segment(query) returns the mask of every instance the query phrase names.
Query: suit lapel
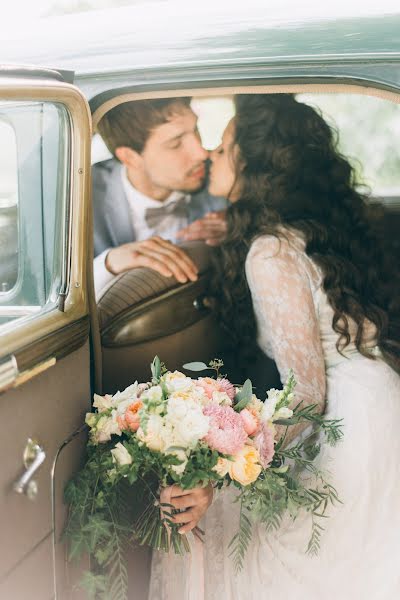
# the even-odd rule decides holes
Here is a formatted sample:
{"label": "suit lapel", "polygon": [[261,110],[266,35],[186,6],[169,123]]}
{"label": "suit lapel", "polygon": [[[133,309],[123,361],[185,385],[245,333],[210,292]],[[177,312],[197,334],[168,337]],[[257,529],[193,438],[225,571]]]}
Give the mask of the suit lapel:
{"label": "suit lapel", "polygon": [[125,243],[135,241],[135,237],[132,225],[132,218],[130,212],[128,203],[122,182],[122,170],[123,166],[116,160],[107,182],[107,187],[105,195],[105,207],[104,205],[106,223],[110,238],[113,246],[118,246]]}

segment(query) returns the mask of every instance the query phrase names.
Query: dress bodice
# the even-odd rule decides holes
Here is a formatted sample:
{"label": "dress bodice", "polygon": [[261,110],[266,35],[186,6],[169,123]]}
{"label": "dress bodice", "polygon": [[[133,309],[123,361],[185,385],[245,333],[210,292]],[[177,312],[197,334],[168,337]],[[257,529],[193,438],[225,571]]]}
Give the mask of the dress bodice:
{"label": "dress bodice", "polygon": [[[355,341],[357,329],[355,322],[348,318],[349,330],[351,341],[341,354],[337,349],[338,333],[333,330],[332,324],[334,312],[323,289],[323,275],[321,269],[305,252],[305,241],[301,234],[286,228],[279,237],[268,235],[261,236],[253,242],[246,260],[246,274],[251,294],[258,327],[258,344],[265,353],[276,361],[282,380],[286,380],[289,369],[293,368],[297,381],[297,397],[305,401],[321,402],[325,389],[325,375],[326,369],[348,359],[361,356],[356,348]],[[374,350],[376,345],[375,328],[372,323],[367,322],[364,328],[364,345]]]}

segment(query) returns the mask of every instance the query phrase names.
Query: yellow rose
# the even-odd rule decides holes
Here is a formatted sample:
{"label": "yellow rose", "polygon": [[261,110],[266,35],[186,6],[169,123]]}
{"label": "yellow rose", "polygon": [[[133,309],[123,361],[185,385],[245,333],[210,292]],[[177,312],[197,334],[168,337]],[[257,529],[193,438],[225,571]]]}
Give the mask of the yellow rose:
{"label": "yellow rose", "polygon": [[243,449],[234,457],[234,461],[230,463],[229,474],[232,479],[237,481],[243,485],[248,485],[257,479],[261,471],[261,466],[259,463],[259,453],[253,446],[245,445]]}

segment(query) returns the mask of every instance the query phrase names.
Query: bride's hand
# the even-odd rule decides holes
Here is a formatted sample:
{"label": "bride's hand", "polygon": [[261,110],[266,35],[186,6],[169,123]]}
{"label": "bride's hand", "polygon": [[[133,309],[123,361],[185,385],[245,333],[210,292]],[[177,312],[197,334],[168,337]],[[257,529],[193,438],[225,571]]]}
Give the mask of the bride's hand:
{"label": "bride's hand", "polygon": [[169,488],[171,494],[169,502],[174,508],[184,511],[171,517],[172,522],[183,525],[178,529],[179,533],[185,534],[194,529],[209,507],[212,501],[213,495],[213,489],[211,484],[205,487],[197,487],[192,489],[184,490],[175,484]]}

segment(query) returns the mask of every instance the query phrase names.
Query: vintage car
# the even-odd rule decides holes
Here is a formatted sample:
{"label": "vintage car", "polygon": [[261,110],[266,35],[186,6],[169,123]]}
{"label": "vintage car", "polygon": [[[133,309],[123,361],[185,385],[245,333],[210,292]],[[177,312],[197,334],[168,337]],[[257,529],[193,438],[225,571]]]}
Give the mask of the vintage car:
{"label": "vintage car", "polygon": [[[136,379],[147,380],[150,361],[156,353],[173,369],[192,359],[208,360],[224,351],[212,311],[205,301],[209,255],[202,244],[188,245],[188,252],[198,261],[201,278],[195,283],[182,284],[142,268],[117,276],[96,302],[93,288],[90,178],[91,136],[103,114],[113,106],[133,99],[190,95],[204,121],[204,131],[213,138],[216,121],[221,130],[230,110],[230,97],[242,92],[301,94],[333,119],[346,146],[344,150],[362,165],[366,180],[385,218],[382,234],[397,244],[400,212],[400,36],[400,10],[385,10],[385,3],[315,8],[263,2],[203,2],[195,7],[187,3],[171,1],[140,4],[109,10],[50,17],[31,24],[22,23],[17,34],[3,31],[0,56],[8,65],[0,69],[0,372],[1,450],[0,503],[1,527],[0,598],[18,600],[80,598],[76,583],[81,566],[66,566],[64,544],[60,538],[66,513],[63,497],[64,485],[80,465],[86,437],[84,414],[90,410],[93,391],[112,393]],[[130,598],[146,599],[149,568],[149,553],[132,553]],[[97,137],[93,153],[100,159],[103,151]]]}

